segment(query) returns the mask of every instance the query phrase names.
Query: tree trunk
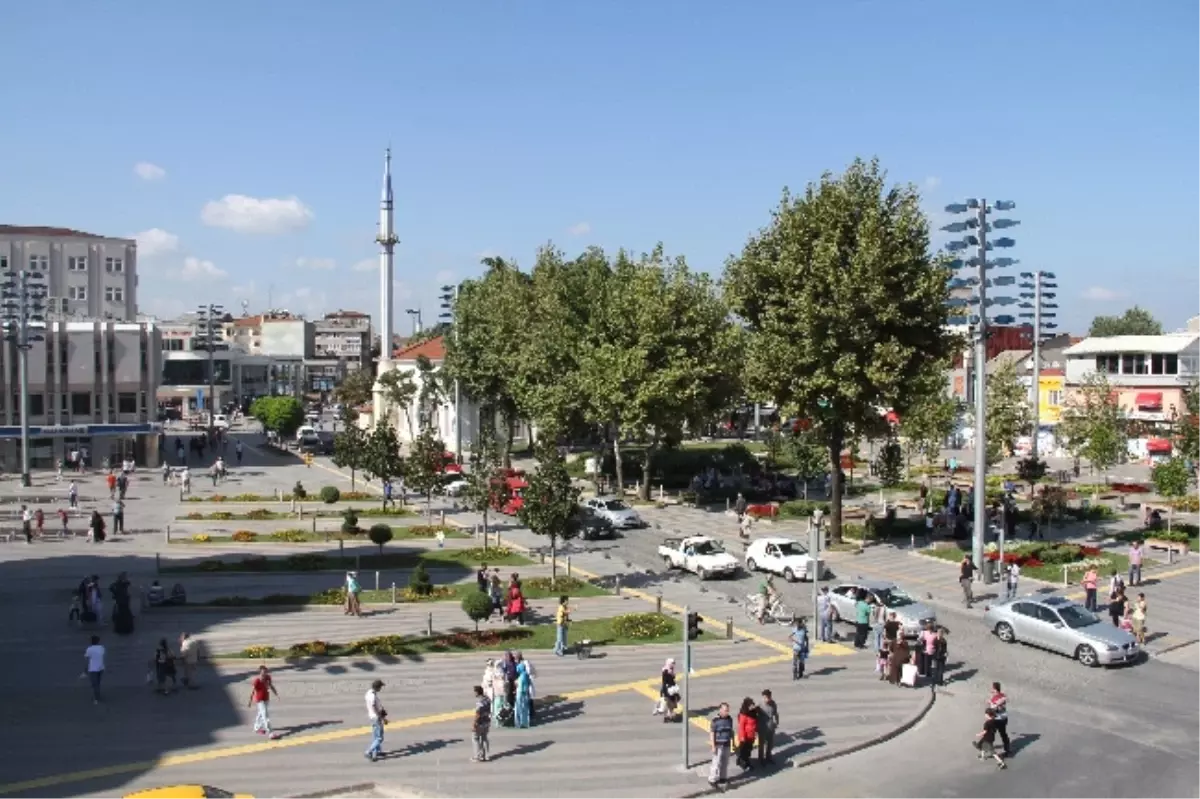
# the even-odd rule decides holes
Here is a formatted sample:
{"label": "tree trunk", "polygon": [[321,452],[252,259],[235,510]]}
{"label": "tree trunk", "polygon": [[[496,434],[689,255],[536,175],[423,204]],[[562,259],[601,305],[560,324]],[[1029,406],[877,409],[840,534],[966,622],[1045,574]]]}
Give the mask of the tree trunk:
{"label": "tree trunk", "polygon": [[624,493],[624,477],[621,450],[620,445],[621,430],[619,423],[613,422],[612,427],[614,432],[613,437],[613,447],[615,466],[616,488],[616,496],[623,499]]}
{"label": "tree trunk", "polygon": [[352,465],[351,470],[351,491],[354,492],[356,487],[356,469]]}
{"label": "tree trunk", "polygon": [[806,503],[808,500],[808,483],[809,481],[807,477],[803,477],[803,498]]}
{"label": "tree trunk", "polygon": [[427,492],[426,497],[426,510],[428,523],[432,526],[432,492]]}
{"label": "tree trunk", "polygon": [[844,442],[844,432],[837,425],[833,425],[829,435],[829,446],[832,464],[831,481],[830,514],[830,531],[833,542],[842,543],[842,507],[841,452]]}
{"label": "tree trunk", "polygon": [[488,546],[488,510],[486,505],[482,513],[483,551],[486,553]]}
{"label": "tree trunk", "polygon": [[555,587],[557,576],[556,543],[556,535],[550,535],[551,574],[550,582],[551,590]]}
{"label": "tree trunk", "polygon": [[647,447],[644,454],[643,477],[639,492],[639,498],[645,501],[649,501],[650,497],[650,487],[653,471],[652,469],[653,461],[658,445],[656,437]]}
{"label": "tree trunk", "polygon": [[502,409],[500,415],[505,428],[505,434],[503,438],[502,461],[505,468],[511,468],[512,462],[512,450],[514,438],[514,430],[513,415],[509,409]]}

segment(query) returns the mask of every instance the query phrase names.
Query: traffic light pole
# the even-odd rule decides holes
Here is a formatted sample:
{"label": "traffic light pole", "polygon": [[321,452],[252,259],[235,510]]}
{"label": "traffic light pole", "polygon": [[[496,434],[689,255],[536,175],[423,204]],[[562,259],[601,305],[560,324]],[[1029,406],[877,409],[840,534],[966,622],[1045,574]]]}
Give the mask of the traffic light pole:
{"label": "traffic light pole", "polygon": [[682,711],[681,715],[682,739],[682,766],[684,771],[688,770],[690,763],[689,753],[690,699],[691,652],[689,635],[690,631],[689,623],[691,616],[689,607],[685,606],[683,612],[683,622],[682,626],[683,638],[683,686],[681,694]]}

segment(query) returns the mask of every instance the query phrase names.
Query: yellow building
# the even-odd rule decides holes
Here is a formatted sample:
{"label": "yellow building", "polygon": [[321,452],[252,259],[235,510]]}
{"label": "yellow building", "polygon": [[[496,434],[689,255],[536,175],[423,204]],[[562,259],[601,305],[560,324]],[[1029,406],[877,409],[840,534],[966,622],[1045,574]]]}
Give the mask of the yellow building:
{"label": "yellow building", "polygon": [[1039,375],[1038,399],[1040,424],[1055,424],[1059,423],[1065,402],[1065,377],[1061,370],[1051,370]]}

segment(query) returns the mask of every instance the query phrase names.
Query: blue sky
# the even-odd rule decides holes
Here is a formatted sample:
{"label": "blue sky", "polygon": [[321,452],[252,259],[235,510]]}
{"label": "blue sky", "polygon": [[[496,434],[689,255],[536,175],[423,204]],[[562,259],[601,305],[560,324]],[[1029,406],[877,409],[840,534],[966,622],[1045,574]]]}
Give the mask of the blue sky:
{"label": "blue sky", "polygon": [[768,218],[784,184],[797,188],[858,156],[878,156],[894,180],[918,184],[931,210],[970,194],[1016,200],[1016,258],[1059,274],[1062,327],[1079,332],[1093,316],[1142,303],[1173,329],[1199,311],[1197,3],[1050,3],[1022,0],[984,5],[935,2],[545,2],[318,2],[86,3],[41,0],[6,5],[4,55],[9,66],[0,83],[8,123],[0,130],[0,223],[68,226],[116,236],[157,230],[142,240],[141,297],[144,310],[169,314],[209,300],[259,309],[268,303],[310,313],[344,306],[377,312],[377,276],[361,265],[372,258],[383,148],[393,145],[397,210],[397,332],[409,331],[404,308],[419,305],[433,318],[438,284],[478,274],[481,254],[503,254],[529,267],[537,246],[551,240],[572,254],[590,244],[645,252],[657,242],[714,273]]}

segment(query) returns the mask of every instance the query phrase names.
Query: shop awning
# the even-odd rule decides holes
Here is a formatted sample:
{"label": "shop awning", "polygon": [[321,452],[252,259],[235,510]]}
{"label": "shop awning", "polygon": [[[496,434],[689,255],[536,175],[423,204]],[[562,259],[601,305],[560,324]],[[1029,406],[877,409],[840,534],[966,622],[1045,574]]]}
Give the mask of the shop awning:
{"label": "shop awning", "polygon": [[1148,453],[1168,453],[1172,451],[1172,444],[1168,439],[1157,438],[1155,439],[1148,439],[1146,447]]}
{"label": "shop awning", "polygon": [[1163,396],[1162,392],[1141,392],[1136,395],[1135,403],[1137,408],[1142,409],[1161,409],[1163,402]]}

